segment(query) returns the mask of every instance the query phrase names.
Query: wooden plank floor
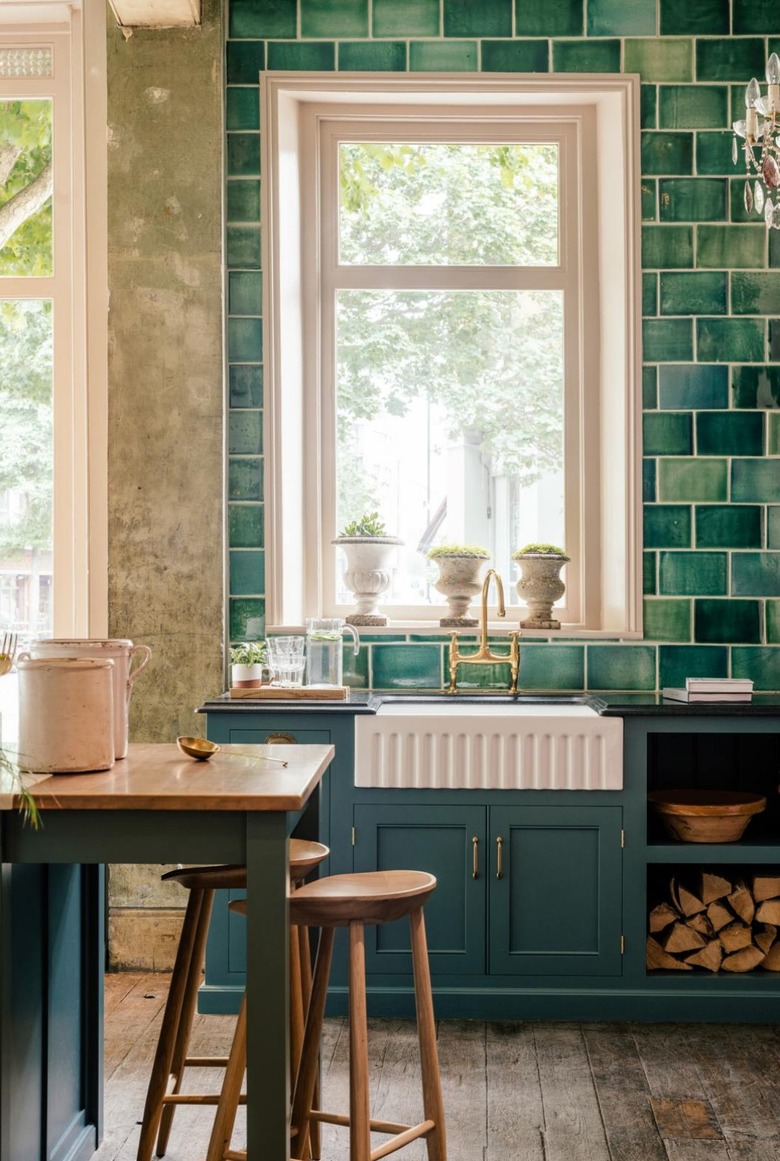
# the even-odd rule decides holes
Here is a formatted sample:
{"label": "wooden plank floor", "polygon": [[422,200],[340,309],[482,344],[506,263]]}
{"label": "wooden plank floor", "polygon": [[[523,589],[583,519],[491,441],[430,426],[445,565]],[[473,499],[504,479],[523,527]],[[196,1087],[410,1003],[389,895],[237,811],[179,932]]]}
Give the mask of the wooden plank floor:
{"label": "wooden plank floor", "polygon": [[[539,1023],[520,1024],[473,1021],[440,1021],[439,1039],[450,1161],[780,1161],[780,1025],[684,1025]],[[140,1118],[168,981],[167,976],[122,973],[106,976],[106,1135],[94,1161],[135,1161]],[[421,1115],[414,1025],[402,1021],[371,1020],[370,1033],[373,1115],[388,1120],[404,1120]],[[322,1057],[325,1107],[346,1112],[348,1043],[345,1020],[329,1020]],[[204,1156],[213,1113],[209,1108],[178,1109],[168,1155],[169,1161],[197,1161]],[[196,1053],[227,1053],[232,1031],[232,1018],[212,1016],[197,1018],[193,1047]],[[344,1131],[324,1126],[323,1161],[343,1161],[349,1155]],[[219,1072],[193,1069],[188,1087],[195,1092],[218,1087]],[[397,1155],[408,1161],[425,1161],[425,1145],[419,1141]],[[243,1114],[240,1110],[234,1145],[243,1147]]]}

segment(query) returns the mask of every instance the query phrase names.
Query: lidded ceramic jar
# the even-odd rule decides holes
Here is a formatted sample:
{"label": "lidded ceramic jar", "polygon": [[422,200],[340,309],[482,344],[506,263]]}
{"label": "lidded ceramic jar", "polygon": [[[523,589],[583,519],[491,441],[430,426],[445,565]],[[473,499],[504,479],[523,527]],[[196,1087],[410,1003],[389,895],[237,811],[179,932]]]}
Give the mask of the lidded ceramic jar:
{"label": "lidded ceramic jar", "polygon": [[114,663],[111,659],[77,658],[34,659],[23,655],[17,661],[19,688],[19,736],[18,751],[20,764],[31,771],[49,773],[76,773],[109,769],[114,763],[113,677]]}

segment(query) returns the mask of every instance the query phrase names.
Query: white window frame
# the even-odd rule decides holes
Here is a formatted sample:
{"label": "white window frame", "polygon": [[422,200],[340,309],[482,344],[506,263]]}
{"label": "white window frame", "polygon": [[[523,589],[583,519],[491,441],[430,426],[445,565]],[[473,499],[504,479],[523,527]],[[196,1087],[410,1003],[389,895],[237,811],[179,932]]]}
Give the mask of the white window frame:
{"label": "white window frame", "polygon": [[0,100],[50,98],[53,102],[53,276],[0,278],[0,297],[8,299],[49,299],[54,305],[53,404],[54,452],[53,497],[53,632],[55,636],[106,636],[108,629],[107,505],[107,219],[105,14],[94,4],[83,14],[78,3],[38,3],[34,0],[19,0],[0,13],[0,47],[52,47],[54,64],[52,78],[0,78]]}
{"label": "white window frame", "polygon": [[[266,447],[269,486],[266,526],[268,556],[266,612],[269,625],[297,625],[307,616],[343,614],[333,603],[333,550],[334,474],[333,356],[330,317],[334,288],[366,268],[336,268],[335,207],[323,190],[332,189],[335,142],[347,132],[365,138],[371,124],[402,124],[411,135],[422,118],[434,125],[500,122],[528,127],[531,133],[568,135],[569,176],[578,173],[576,189],[562,179],[562,220],[569,234],[561,269],[575,278],[574,310],[566,328],[567,400],[565,442],[567,472],[576,471],[580,480],[576,512],[567,511],[567,547],[582,568],[570,570],[571,595],[561,621],[568,633],[641,636],[640,325],[638,78],[625,76],[473,77],[274,73],[261,75],[263,139],[263,226],[265,287]],[[432,607],[392,608],[390,631],[438,623],[439,609]],[[398,276],[407,286],[422,269],[404,267]],[[434,269],[446,280],[448,268],[423,267],[427,285]]]}

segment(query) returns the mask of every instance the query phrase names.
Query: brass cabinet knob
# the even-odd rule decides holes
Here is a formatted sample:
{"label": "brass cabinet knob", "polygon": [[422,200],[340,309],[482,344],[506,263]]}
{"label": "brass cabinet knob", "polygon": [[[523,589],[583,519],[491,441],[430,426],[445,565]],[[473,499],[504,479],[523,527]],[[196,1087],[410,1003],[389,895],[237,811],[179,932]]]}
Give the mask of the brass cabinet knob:
{"label": "brass cabinet knob", "polygon": [[264,744],[297,744],[297,740],[292,734],[283,732],[269,734],[264,740]]}

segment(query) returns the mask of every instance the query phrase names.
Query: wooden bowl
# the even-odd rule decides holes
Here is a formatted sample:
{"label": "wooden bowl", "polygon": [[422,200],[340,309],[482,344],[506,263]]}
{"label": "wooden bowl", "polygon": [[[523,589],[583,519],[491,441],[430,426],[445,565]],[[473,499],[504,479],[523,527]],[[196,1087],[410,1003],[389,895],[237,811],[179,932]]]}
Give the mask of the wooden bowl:
{"label": "wooden bowl", "polygon": [[752,816],[766,808],[766,798],[759,795],[740,791],[718,790],[676,789],[650,792],[647,798],[659,815],[667,831],[675,838],[684,842],[717,843],[736,842],[741,838]]}

